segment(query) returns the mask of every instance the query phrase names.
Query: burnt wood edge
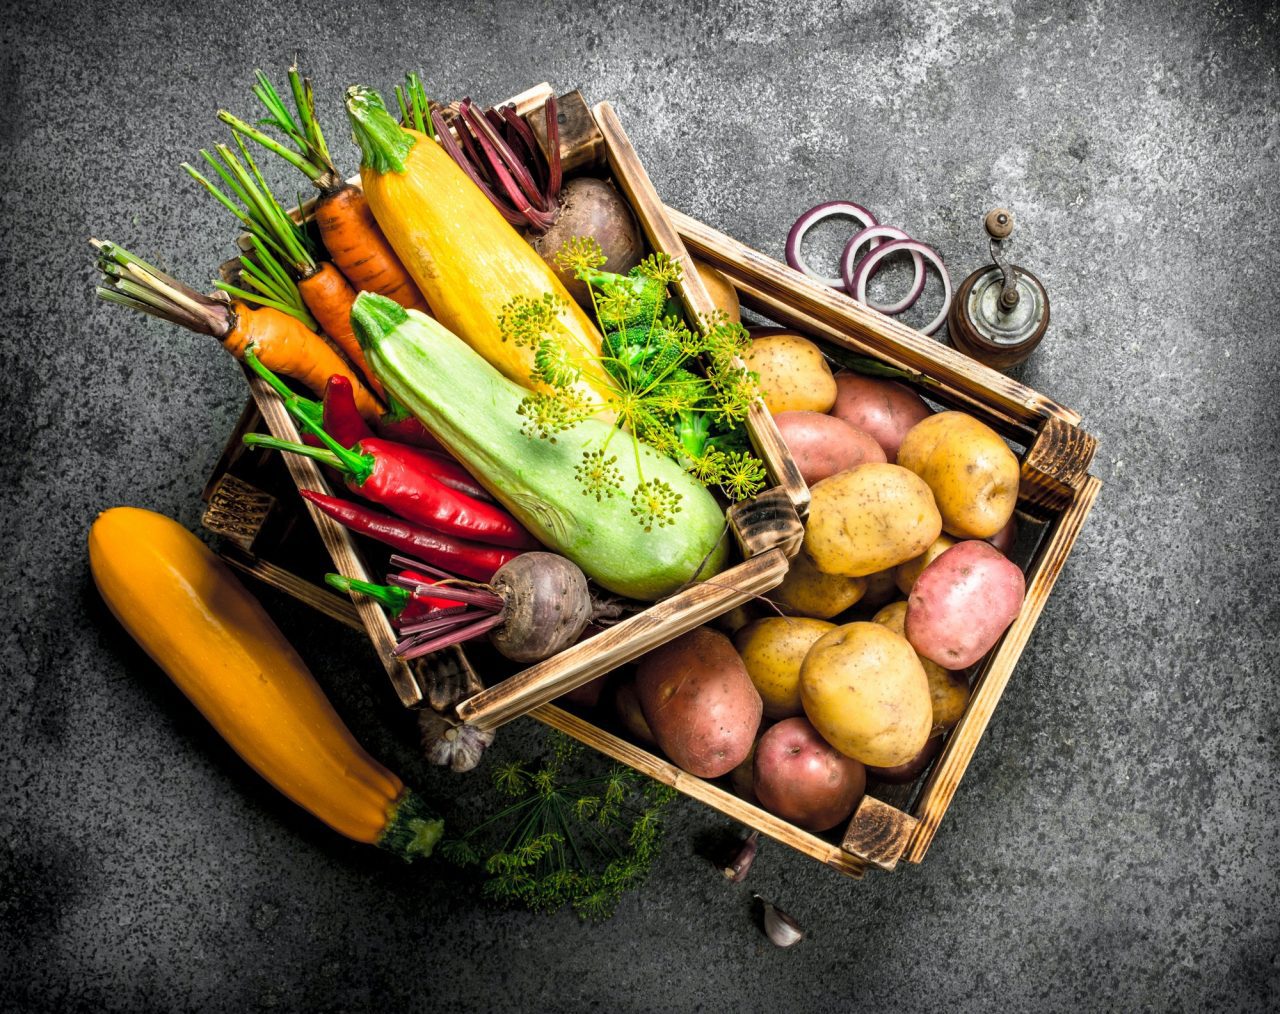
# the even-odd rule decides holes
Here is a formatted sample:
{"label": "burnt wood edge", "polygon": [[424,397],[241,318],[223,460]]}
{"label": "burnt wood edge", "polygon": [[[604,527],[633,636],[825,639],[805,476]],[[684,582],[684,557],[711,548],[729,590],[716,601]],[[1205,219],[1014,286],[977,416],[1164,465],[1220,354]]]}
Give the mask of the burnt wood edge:
{"label": "burnt wood edge", "polygon": [[965,714],[950,735],[916,802],[914,814],[918,822],[904,858],[914,863],[922,860],[972,758],[1020,656],[1034,628],[1101,489],[1102,482],[1088,475],[1070,507],[1057,519],[1029,569],[1029,579],[1023,607],[980,673]]}
{"label": "burnt wood edge", "polygon": [[[697,327],[706,328],[719,312],[701,279],[697,265],[668,216],[667,211],[610,103],[602,102],[594,107],[595,117],[602,133],[609,166],[615,182],[630,204],[652,249],[667,255],[681,267],[682,279],[673,286],[691,322]],[[782,487],[802,518],[808,513],[809,491],[770,414],[758,397],[750,410],[746,423],[751,442],[764,463],[772,481]]]}
{"label": "burnt wood edge", "polygon": [[1019,496],[1034,507],[1060,513],[1068,508],[1088,477],[1087,473],[1097,449],[1097,439],[1078,427],[1069,425],[1058,419],[1046,419],[1022,460],[1019,490]]}
{"label": "burnt wood edge", "polygon": [[203,527],[243,553],[251,556],[254,552],[257,541],[276,506],[276,497],[227,472],[212,482],[201,522]]}
{"label": "burnt wood edge", "polygon": [[678,791],[774,839],[826,864],[844,875],[858,880],[864,875],[867,864],[836,846],[746,801],[715,784],[692,775],[580,717],[548,703],[530,712],[530,716]]}
{"label": "burnt wood edge", "polygon": [[457,718],[480,729],[494,729],[635,658],[780,584],[790,563],[782,549],[771,549],[720,574],[697,583],[602,632],[516,674],[457,705]]}
{"label": "burnt wood edge", "polygon": [[[605,161],[604,138],[580,89],[575,89],[557,97],[557,121],[562,172],[567,176],[572,174],[602,166]],[[546,99],[523,113],[544,157],[550,160],[551,150],[547,134],[545,116],[541,111]]]}
{"label": "burnt wood edge", "polygon": [[1080,415],[1046,396],[889,317],[882,315],[684,214],[669,207],[665,211],[683,240],[699,257],[723,272],[736,286],[741,281],[764,295],[787,299],[790,304],[839,330],[842,337],[835,339],[850,348],[931,377],[945,387],[994,405],[1024,424],[1038,428],[1041,419],[1055,417],[1073,426],[1081,423]]}
{"label": "burnt wood edge", "polygon": [[871,865],[887,871],[894,869],[915,832],[918,822],[915,817],[873,796],[864,794],[845,832],[841,846],[844,851]]}

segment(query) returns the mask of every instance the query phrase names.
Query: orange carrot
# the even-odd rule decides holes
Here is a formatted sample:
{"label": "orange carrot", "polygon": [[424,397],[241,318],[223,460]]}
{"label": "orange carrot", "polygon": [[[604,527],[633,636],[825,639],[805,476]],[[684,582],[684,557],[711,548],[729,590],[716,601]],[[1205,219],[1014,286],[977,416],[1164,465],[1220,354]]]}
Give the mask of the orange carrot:
{"label": "orange carrot", "polygon": [[[231,353],[241,360],[250,345],[268,368],[305,385],[321,397],[331,376],[340,375],[349,380],[358,411],[374,427],[386,409],[332,347],[308,325],[310,319],[293,284],[264,250],[260,250],[261,265],[249,260],[249,265],[280,282],[268,295],[248,296],[264,304],[254,308],[239,297],[229,303],[223,298],[202,294],[114,243],[90,240],[99,252],[98,265],[104,276],[96,291],[99,297],[218,338]],[[223,288],[238,297],[241,290],[225,284]]]}
{"label": "orange carrot", "polygon": [[376,292],[394,300],[404,307],[430,312],[426,301],[381,231],[361,190],[348,183],[324,193],[315,206],[314,216],[325,246],[334,262],[357,290]]}
{"label": "orange carrot", "polygon": [[359,413],[373,426],[385,409],[335,351],[318,335],[292,316],[268,306],[256,307],[237,301],[232,306],[233,319],[230,329],[222,338],[222,344],[240,360],[251,344],[260,361],[270,369],[299,382],[321,397],[330,376],[341,375],[350,381]]}
{"label": "orange carrot", "polygon": [[298,288],[304,301],[324,333],[332,340],[351,363],[360,369],[374,393],[385,400],[385,394],[380,383],[367,363],[350,323],[350,312],[356,293],[341,272],[330,263],[326,261],[318,263],[312,273],[298,280]]}

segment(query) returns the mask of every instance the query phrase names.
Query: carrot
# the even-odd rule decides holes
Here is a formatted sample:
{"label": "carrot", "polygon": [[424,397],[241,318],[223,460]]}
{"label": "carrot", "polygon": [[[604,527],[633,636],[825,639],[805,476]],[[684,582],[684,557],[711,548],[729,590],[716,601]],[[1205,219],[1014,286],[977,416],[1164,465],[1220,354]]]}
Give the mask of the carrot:
{"label": "carrot", "polygon": [[298,288],[304,301],[324,332],[339,348],[350,362],[357,367],[368,381],[368,386],[384,401],[385,394],[380,383],[367,363],[350,323],[350,311],[357,294],[342,273],[329,262],[320,262],[313,273],[299,279]]}
{"label": "carrot", "polygon": [[[96,290],[99,297],[218,338],[227,350],[241,360],[250,346],[267,367],[304,385],[321,396],[331,375],[341,375],[350,382],[358,410],[374,426],[386,410],[338,354],[310,326],[297,289],[264,249],[260,249],[261,265],[243,256],[250,284],[262,285],[271,294],[258,296],[225,283],[219,286],[237,298],[231,302],[196,291],[115,244],[91,239],[99,252],[98,266],[105,277]],[[242,297],[253,297],[263,305],[252,307]],[[256,271],[267,281],[257,280]]]}
{"label": "carrot", "polygon": [[280,307],[281,303],[291,304],[288,313],[305,308],[315,319],[299,317],[309,328],[322,330],[354,366],[360,369],[372,389],[381,397],[382,387],[368,366],[350,324],[350,313],[356,294],[341,272],[327,261],[318,260],[313,239],[281,207],[237,133],[240,158],[227,145],[216,145],[213,154],[202,149],[201,156],[213,168],[224,185],[220,187],[187,163],[183,168],[248,229],[255,254],[251,260],[242,259],[242,280],[252,291],[219,285],[233,295],[258,304]]}
{"label": "carrot", "polygon": [[270,369],[301,383],[318,395],[322,395],[330,376],[341,375],[349,381],[360,413],[371,424],[376,423],[384,409],[363,383],[328,344],[294,317],[270,307],[255,308],[236,301],[231,308],[234,318],[231,328],[222,339],[223,346],[239,359],[243,359],[246,350],[251,346],[259,360]]}
{"label": "carrot", "polygon": [[267,113],[262,122],[276,128],[292,143],[293,149],[223,109],[217,115],[236,132],[250,138],[303,172],[321,192],[314,214],[325,247],[333,261],[357,291],[368,290],[390,297],[405,307],[430,312],[424,297],[383,235],[359,189],[343,181],[335,167],[315,113],[311,81],[301,77],[295,64],[289,68],[288,77],[297,116],[291,112],[267,77],[259,70],[254,93]]}
{"label": "carrot", "polygon": [[325,246],[333,260],[357,290],[376,292],[394,300],[403,306],[429,312],[427,303],[381,231],[361,190],[348,183],[339,188],[324,193],[315,206],[314,217]]}

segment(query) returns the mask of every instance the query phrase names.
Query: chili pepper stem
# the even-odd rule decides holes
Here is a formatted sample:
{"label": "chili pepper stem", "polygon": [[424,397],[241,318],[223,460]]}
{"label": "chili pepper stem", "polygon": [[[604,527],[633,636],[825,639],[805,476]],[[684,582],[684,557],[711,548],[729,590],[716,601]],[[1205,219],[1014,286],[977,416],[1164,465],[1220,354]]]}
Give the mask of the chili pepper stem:
{"label": "chili pepper stem", "polygon": [[405,588],[387,585],[380,585],[334,573],[327,573],[325,577],[326,583],[338,590],[348,593],[356,592],[368,596],[394,612],[398,613],[406,607],[412,598],[412,593]]}
{"label": "chili pepper stem", "polygon": [[301,423],[306,430],[320,439],[337,462],[329,462],[313,453],[319,449],[277,440],[272,444],[267,442],[268,438],[252,441],[249,437],[263,437],[258,434],[249,434],[244,439],[246,444],[305,454],[318,460],[325,460],[339,470],[347,474],[356,485],[362,485],[373,472],[373,458],[344,447],[305,411],[300,404],[301,399],[279,377],[259,361],[251,344],[244,353],[244,360],[254,372],[270,385],[281,398],[289,412]]}

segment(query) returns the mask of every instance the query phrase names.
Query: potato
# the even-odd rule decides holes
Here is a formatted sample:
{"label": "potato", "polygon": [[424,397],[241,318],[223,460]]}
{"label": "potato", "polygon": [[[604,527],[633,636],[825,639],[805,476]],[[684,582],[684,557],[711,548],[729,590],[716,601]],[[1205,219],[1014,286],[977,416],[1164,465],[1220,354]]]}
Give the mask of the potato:
{"label": "potato", "polygon": [[867,779],[887,784],[908,784],[916,779],[928,766],[941,750],[944,738],[940,733],[930,737],[925,746],[917,756],[903,764],[892,767],[866,767]]}
{"label": "potato", "polygon": [[770,728],[760,739],[756,748],[753,769],[753,792],[764,808],[804,829],[816,832],[826,831],[847,820],[865,793],[866,770],[863,764],[842,754],[825,741],[804,717],[792,717]]}
{"label": "potato", "polygon": [[801,667],[801,694],[806,715],[822,736],[840,752],[869,766],[892,767],[913,759],[925,745],[932,727],[932,710],[927,677],[914,649],[903,638],[877,623],[855,622],[832,629],[813,644]]}
{"label": "potato", "polygon": [[832,475],[866,462],[885,462],[885,455],[878,443],[869,435],[832,416],[810,411],[779,412],[774,419],[791,455],[807,484],[812,485]]}
{"label": "potato", "polygon": [[785,612],[795,615],[827,619],[837,615],[859,602],[867,586],[866,579],[827,574],[816,568],[803,549],[791,561],[789,570],[782,583],[769,593],[769,598]]}
{"label": "potato", "polygon": [[956,540],[947,535],[942,534],[930,545],[922,555],[897,566],[894,571],[895,583],[903,595],[909,595],[915,581],[926,566],[952,546],[956,544]]}
{"label": "potato", "polygon": [[933,415],[917,424],[905,437],[898,453],[898,463],[921,477],[930,487],[942,517],[944,531],[960,538],[986,539],[999,533],[1011,519],[1017,499],[1019,483],[1019,466],[1017,458],[996,432],[978,420],[962,412],[950,411]]}
{"label": "potato", "polygon": [[1019,568],[986,542],[971,540],[958,543],[927,566],[917,580],[909,597],[905,621],[905,636],[920,655],[947,668],[962,669],[976,662],[989,650],[1018,615],[1025,592],[1025,579]]}
{"label": "potato", "polygon": [[762,701],[733,645],[724,634],[702,626],[646,654],[639,662],[636,675],[636,688],[642,711],[660,747],[676,765],[699,777],[712,778],[726,774],[744,760],[750,750],[762,717]]}
{"label": "potato", "polygon": [[640,742],[646,745],[656,745],[656,741],[640,706],[635,684],[633,679],[627,679],[618,684],[614,693],[614,705],[621,725]]}
{"label": "potato", "polygon": [[740,302],[736,289],[726,276],[716,269],[702,261],[695,258],[694,263],[704,286],[716,307],[725,313],[730,320],[736,323],[741,323]]}
{"label": "potato", "polygon": [[928,486],[917,475],[895,464],[867,463],[819,482],[811,488],[811,504],[804,545],[816,567],[826,573],[857,577],[888,569],[922,554],[941,532],[941,519]]}
{"label": "potato", "polygon": [[831,409],[836,397],[836,384],[829,367],[816,345],[800,335],[784,333],[755,338],[743,358],[748,368],[759,375],[759,385],[765,405],[774,414],[789,411],[812,411],[824,413]]}
{"label": "potato", "polygon": [[837,395],[830,414],[871,435],[880,445],[889,463],[895,462],[902,439],[911,428],[933,411],[908,385],[885,379],[865,376],[848,371],[840,371],[835,376]]}
{"label": "potato", "polygon": [[[968,682],[963,674],[949,671],[931,660],[919,656],[928,680],[933,714],[933,732],[937,732],[951,728],[961,719],[968,704],[970,694]],[[872,617],[872,622],[879,623],[905,639],[905,619],[908,606],[907,601],[899,601],[884,607]]]}
{"label": "potato", "polygon": [[799,688],[800,666],[812,643],[836,625],[824,620],[798,617],[768,617],[756,620],[737,632],[733,642],[741,655],[749,677],[762,698],[764,715],[771,719],[780,719],[803,714]]}

